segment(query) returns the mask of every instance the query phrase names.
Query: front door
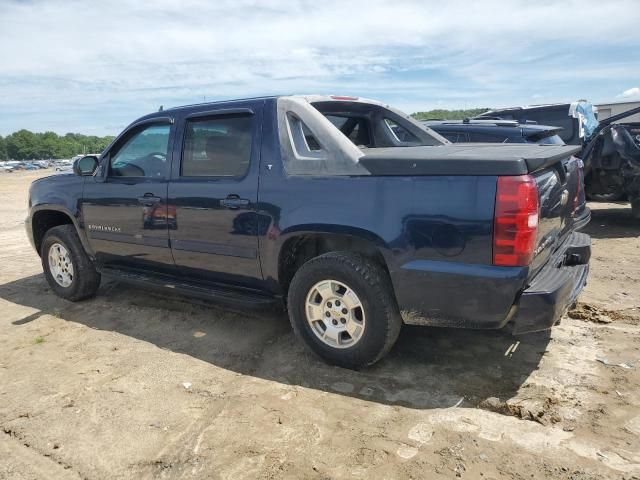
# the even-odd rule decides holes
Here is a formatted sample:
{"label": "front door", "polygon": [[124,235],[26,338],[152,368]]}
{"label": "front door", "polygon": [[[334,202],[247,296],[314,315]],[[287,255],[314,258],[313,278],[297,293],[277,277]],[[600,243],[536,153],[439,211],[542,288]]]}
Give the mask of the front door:
{"label": "front door", "polygon": [[172,125],[169,120],[156,120],[132,127],[102,158],[107,171],[104,177],[88,177],[85,183],[81,208],[84,227],[98,263],[108,267],[150,270],[166,273],[174,272],[175,268],[169,245],[168,227],[171,221],[171,212],[167,204],[167,190],[171,159]]}
{"label": "front door", "polygon": [[181,160],[174,163],[168,194],[169,207],[175,210],[175,223],[169,230],[173,256],[178,269],[187,279],[213,282],[248,287],[257,287],[262,279],[258,255],[258,232],[261,222],[256,210],[261,133],[262,103],[247,103],[246,108],[210,110],[189,115],[181,120],[174,155]]}

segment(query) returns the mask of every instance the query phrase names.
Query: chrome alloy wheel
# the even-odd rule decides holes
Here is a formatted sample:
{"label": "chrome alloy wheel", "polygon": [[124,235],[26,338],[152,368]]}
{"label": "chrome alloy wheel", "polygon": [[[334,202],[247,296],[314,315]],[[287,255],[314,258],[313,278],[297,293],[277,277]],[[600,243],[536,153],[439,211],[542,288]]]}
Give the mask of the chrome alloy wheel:
{"label": "chrome alloy wheel", "polygon": [[354,346],[361,338],[365,329],[365,312],[362,303],[354,291],[344,283],[334,280],[324,280],[315,284],[307,293],[305,308],[306,318],[314,334],[326,345],[336,348],[345,348]]}
{"label": "chrome alloy wheel", "polygon": [[68,250],[61,243],[53,243],[49,249],[48,256],[49,268],[52,276],[59,285],[66,288],[72,284],[74,276],[73,264]]}

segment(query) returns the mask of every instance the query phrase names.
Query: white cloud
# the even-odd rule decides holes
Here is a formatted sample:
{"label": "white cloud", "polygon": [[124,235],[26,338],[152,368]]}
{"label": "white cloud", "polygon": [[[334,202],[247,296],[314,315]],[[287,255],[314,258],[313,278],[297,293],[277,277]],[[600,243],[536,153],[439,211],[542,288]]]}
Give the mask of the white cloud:
{"label": "white cloud", "polygon": [[[273,0],[164,0],[141,2],[132,0],[89,2],[74,0],[5,0],[0,3],[0,111],[13,113],[12,118],[0,118],[0,132],[34,126],[15,122],[35,122],[38,128],[82,129],[84,125],[120,125],[158,106],[213,99],[279,93],[335,92],[380,97],[412,109],[423,109],[442,100],[504,104],[529,98],[532,91],[559,91],[573,82],[607,81],[615,74],[627,83],[640,76],[640,65],[632,59],[617,62],[614,73],[598,63],[595,49],[613,45],[622,49],[640,46],[640,13],[636,0],[543,2],[490,0],[485,2],[408,0],[301,1]],[[525,96],[517,92],[530,86]]]}
{"label": "white cloud", "polygon": [[621,97],[632,98],[636,97],[640,97],[640,87],[634,87],[621,92],[623,93],[618,96]]}

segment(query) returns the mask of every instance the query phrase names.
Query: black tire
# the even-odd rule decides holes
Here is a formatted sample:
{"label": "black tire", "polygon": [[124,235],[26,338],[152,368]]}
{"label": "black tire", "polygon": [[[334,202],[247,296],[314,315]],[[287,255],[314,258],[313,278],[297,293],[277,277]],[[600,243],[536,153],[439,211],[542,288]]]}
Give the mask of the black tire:
{"label": "black tire", "polygon": [[596,182],[590,175],[585,181],[585,191],[587,199],[598,202],[614,202],[623,199],[626,194],[624,187],[621,185],[612,185],[604,186],[596,180]]}
{"label": "black tire", "polygon": [[[41,245],[41,259],[46,279],[50,287],[58,296],[71,301],[80,301],[95,296],[100,284],[101,276],[96,270],[93,263],[85,252],[76,231],[74,225],[61,225],[50,229],[46,232]],[[69,253],[73,267],[73,277],[71,283],[68,287],[61,286],[54,278],[50,269],[48,256],[51,246],[57,243],[61,244]]]}
{"label": "black tire", "polygon": [[635,219],[639,219],[640,221],[640,197],[636,198],[632,198],[631,201],[632,215]]}
{"label": "black tire", "polygon": [[623,199],[625,195],[625,191],[623,190],[607,193],[588,193],[588,198],[593,201],[600,202],[614,202]]}
{"label": "black tire", "polygon": [[[288,304],[289,316],[294,332],[312,351],[329,363],[347,368],[358,368],[373,364],[384,356],[396,342],[402,325],[402,321],[389,277],[381,266],[365,257],[347,252],[330,252],[307,261],[294,275],[288,293]],[[330,279],[342,282],[354,291],[361,301],[366,319],[365,327],[361,337],[354,345],[347,348],[337,348],[326,344],[317,337],[307,320],[305,309],[306,300],[311,288],[319,282]]]}

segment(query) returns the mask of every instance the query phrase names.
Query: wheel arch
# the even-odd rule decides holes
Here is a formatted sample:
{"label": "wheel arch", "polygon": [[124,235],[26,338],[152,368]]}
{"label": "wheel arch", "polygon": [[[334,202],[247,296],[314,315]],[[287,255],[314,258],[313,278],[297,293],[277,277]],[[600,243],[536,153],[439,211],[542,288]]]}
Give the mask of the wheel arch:
{"label": "wheel arch", "polygon": [[331,228],[313,227],[288,232],[287,238],[283,242],[278,254],[277,269],[278,280],[282,293],[285,298],[292,279],[298,269],[305,263],[313,258],[332,251],[341,251],[357,253],[373,260],[378,264],[389,274],[389,270],[385,254],[388,252],[385,242],[377,235],[367,230],[351,228]]}
{"label": "wheel arch", "polygon": [[47,231],[54,227],[62,225],[73,225],[77,232],[85,251],[90,252],[87,248],[86,239],[81,235],[77,220],[71,212],[62,206],[56,205],[46,205],[33,206],[30,217],[34,248],[40,256],[42,242]]}

